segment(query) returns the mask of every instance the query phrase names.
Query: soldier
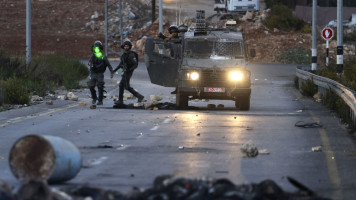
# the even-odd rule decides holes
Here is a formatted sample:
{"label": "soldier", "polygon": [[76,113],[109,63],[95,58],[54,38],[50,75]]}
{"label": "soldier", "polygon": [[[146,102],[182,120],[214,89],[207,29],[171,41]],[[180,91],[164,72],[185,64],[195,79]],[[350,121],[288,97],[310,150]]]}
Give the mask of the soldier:
{"label": "soldier", "polygon": [[136,97],[138,98],[138,102],[143,102],[141,101],[145,98],[141,94],[134,90],[130,85],[130,80],[133,74],[133,71],[137,68],[138,64],[138,57],[137,53],[131,50],[132,46],[131,42],[126,40],[122,46],[121,44],[121,48],[125,51],[121,57],[120,60],[120,64],[115,68],[114,72],[121,68],[123,69],[122,76],[122,78],[119,84],[119,100],[114,104],[123,104],[123,97],[124,89],[128,90],[131,93]]}
{"label": "soldier", "polygon": [[[90,58],[88,64],[90,67],[90,79],[87,83],[91,93],[92,99],[92,104],[95,104],[98,99],[97,105],[103,105],[103,101],[104,85],[105,84],[104,79],[104,72],[106,71],[106,67],[108,67],[111,73],[111,78],[113,78],[113,73],[114,75],[113,69],[108,60],[106,56],[102,54],[103,46],[101,42],[99,41],[95,41],[93,46],[92,47],[92,51],[93,53]],[[97,86],[98,90],[98,97],[96,94],[95,86]]]}
{"label": "soldier", "polygon": [[158,37],[162,39],[166,42],[168,42],[170,40],[174,40],[179,39],[179,30],[177,26],[175,25],[171,25],[168,29],[168,30],[170,34],[170,36],[168,36],[168,37],[164,35],[161,33],[159,33]]}

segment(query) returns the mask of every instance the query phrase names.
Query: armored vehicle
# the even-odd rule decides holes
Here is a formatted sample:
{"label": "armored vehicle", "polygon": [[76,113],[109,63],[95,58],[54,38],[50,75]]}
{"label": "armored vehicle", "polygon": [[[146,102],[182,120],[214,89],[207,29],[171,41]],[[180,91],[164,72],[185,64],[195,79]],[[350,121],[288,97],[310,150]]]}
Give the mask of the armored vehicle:
{"label": "armored vehicle", "polygon": [[197,15],[196,28],[190,29],[179,27],[181,32],[181,38],[174,41],[165,42],[161,39],[147,39],[145,47],[145,61],[151,82],[155,84],[167,87],[176,87],[176,103],[178,107],[182,109],[187,108],[189,99],[210,99],[231,100],[235,101],[236,107],[241,110],[249,110],[250,106],[251,84],[250,78],[252,73],[246,68],[247,60],[243,36],[242,32],[235,28],[212,28],[206,27],[204,12],[198,10]]}

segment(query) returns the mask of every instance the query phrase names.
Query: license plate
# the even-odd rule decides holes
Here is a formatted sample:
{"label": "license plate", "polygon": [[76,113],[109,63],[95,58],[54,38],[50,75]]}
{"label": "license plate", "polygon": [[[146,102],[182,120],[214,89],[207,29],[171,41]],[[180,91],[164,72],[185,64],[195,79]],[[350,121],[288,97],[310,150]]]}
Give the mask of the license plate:
{"label": "license plate", "polygon": [[204,92],[214,92],[218,93],[221,92],[225,92],[225,88],[209,88],[205,87],[204,90]]}

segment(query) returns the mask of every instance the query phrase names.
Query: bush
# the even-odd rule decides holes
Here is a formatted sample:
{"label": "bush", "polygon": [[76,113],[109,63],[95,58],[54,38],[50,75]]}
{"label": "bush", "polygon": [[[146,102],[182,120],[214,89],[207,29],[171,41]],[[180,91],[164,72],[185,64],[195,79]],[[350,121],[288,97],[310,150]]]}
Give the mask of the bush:
{"label": "bush", "polygon": [[276,57],[275,61],[282,63],[289,64],[310,64],[311,60],[311,52],[309,49],[305,49],[300,47],[293,49],[288,49],[285,51],[281,53]]}
{"label": "bush", "polygon": [[[62,56],[56,55],[38,56],[34,56],[29,66],[26,66],[25,59],[13,58],[9,58],[4,51],[0,49],[0,80],[5,84],[11,79],[21,80],[22,84],[26,86],[26,90],[33,94],[44,96],[48,91],[52,91],[61,86],[65,86],[66,89],[80,88],[79,81],[85,79],[89,74],[88,68],[78,60],[66,58]],[[21,95],[16,98],[9,98],[7,103],[19,103],[16,101],[12,102],[13,99],[21,99]],[[12,92],[10,96],[14,96],[16,94]]]}
{"label": "bush", "polygon": [[318,86],[314,84],[312,79],[308,79],[308,80],[302,82],[301,87],[301,92],[304,96],[313,97],[316,92],[317,94],[318,90]]}
{"label": "bush", "polygon": [[350,109],[348,105],[344,102],[342,98],[341,98],[336,94],[330,90],[328,90],[323,98],[323,102],[324,104],[325,105],[332,110],[334,110],[343,121],[344,122],[348,124],[351,131],[354,132],[356,129],[356,125],[350,115],[351,110]]}
{"label": "bush", "polygon": [[266,23],[267,27],[271,29],[276,28],[280,30],[287,31],[296,31],[301,30],[304,26],[304,21],[294,16],[291,9],[290,10],[287,6],[280,4],[276,5],[274,5],[271,10],[271,11],[266,19]]}
{"label": "bush", "polygon": [[18,78],[14,77],[8,79],[1,84],[2,86],[3,91],[4,95],[4,101],[5,103],[14,104],[28,104],[30,100],[29,94],[23,80],[22,80]]}
{"label": "bush", "polygon": [[343,74],[337,74],[337,65],[332,63],[329,67],[325,67],[318,71],[317,72],[318,75],[331,79],[338,82],[355,91],[356,91],[356,58],[351,58],[353,59],[346,60],[344,63],[344,70]]}

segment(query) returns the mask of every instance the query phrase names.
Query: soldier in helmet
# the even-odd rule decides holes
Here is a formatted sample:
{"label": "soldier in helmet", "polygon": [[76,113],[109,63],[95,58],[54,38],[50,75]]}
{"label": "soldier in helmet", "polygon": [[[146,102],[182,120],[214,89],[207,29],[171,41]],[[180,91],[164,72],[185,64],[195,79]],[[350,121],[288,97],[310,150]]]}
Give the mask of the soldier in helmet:
{"label": "soldier in helmet", "polygon": [[[113,69],[107,58],[101,51],[103,50],[103,46],[101,42],[99,41],[95,41],[92,47],[92,51],[93,53],[90,58],[89,61],[88,65],[90,66],[90,79],[87,83],[91,93],[92,99],[92,104],[95,104],[97,101],[97,105],[103,105],[103,101],[104,85],[105,84],[104,79],[104,72],[105,72],[107,67],[108,67],[111,73],[111,78],[113,78],[113,73],[114,75]],[[98,89],[98,96],[97,96],[95,88],[96,85]]]}
{"label": "soldier in helmet", "polygon": [[179,39],[179,30],[177,26],[175,25],[171,25],[168,29],[168,30],[170,34],[170,36],[166,36],[161,33],[159,33],[158,37],[162,39],[166,42],[170,41],[171,40],[175,40]]}
{"label": "soldier in helmet", "polygon": [[124,51],[124,52],[120,59],[120,64],[115,68],[114,72],[116,72],[118,69],[122,68],[123,72],[122,73],[122,78],[119,84],[119,99],[115,104],[119,105],[123,104],[123,97],[124,89],[128,90],[131,93],[136,97],[138,98],[138,102],[142,102],[143,98],[145,97],[133,89],[130,85],[130,80],[133,74],[133,71],[137,68],[138,64],[138,54],[135,52],[131,50],[133,44],[129,41],[125,41],[121,47]]}

